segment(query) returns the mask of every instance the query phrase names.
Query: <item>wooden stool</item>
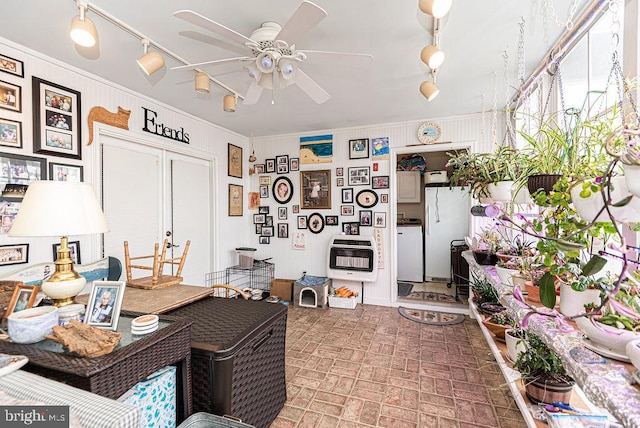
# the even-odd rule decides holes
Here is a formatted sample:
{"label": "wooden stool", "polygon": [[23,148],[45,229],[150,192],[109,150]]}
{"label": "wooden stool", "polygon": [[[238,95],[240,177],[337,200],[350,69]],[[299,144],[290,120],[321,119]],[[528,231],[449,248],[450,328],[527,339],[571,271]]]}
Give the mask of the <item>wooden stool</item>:
{"label": "wooden stool", "polygon": [[[166,256],[166,250],[169,243],[165,238],[162,251],[159,255],[159,243],[154,244],[154,255],[130,257],[128,245],[128,241],[124,241],[125,264],[127,280],[127,285],[135,288],[150,289],[156,289],[168,287],[172,285],[179,284],[183,281],[181,274],[190,244],[190,240],[187,241],[183,252],[181,256],[167,259]],[[151,276],[133,279],[131,269],[140,269],[153,271]],[[178,266],[175,275],[163,275],[163,269],[165,264],[177,264]],[[142,260],[145,259],[152,259],[152,266],[130,264],[134,260]]]}

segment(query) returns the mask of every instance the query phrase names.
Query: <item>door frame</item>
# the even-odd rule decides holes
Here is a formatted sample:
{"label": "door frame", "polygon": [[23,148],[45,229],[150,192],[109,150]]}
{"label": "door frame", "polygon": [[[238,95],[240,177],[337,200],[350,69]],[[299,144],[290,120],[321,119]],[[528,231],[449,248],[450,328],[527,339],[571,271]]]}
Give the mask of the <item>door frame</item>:
{"label": "door frame", "polygon": [[[175,146],[170,146],[148,139],[133,131],[121,131],[116,128],[105,126],[97,122],[94,125],[94,148],[91,152],[92,174],[92,182],[96,188],[99,202],[103,207],[102,182],[102,151],[99,147],[103,144],[100,137],[106,136],[128,142],[157,149],[163,151],[162,160],[163,164],[162,171],[162,190],[165,196],[167,191],[166,187],[168,180],[166,168],[166,157],[165,152],[170,152],[210,162],[210,188],[215,189],[215,181],[218,176],[219,162],[218,156],[191,148],[187,145]],[[209,201],[209,208],[211,216],[210,235],[210,253],[212,257],[211,269],[214,270],[220,264],[219,257],[219,247],[216,232],[220,219],[219,210],[214,209],[214,203],[216,199],[212,197]],[[102,234],[98,238],[92,238],[92,251],[96,258],[106,257],[104,253],[104,240]],[[166,210],[162,212],[163,224],[159,227],[166,227]]]}
{"label": "door frame", "polygon": [[[476,143],[475,139],[474,141],[464,141],[453,143],[448,143],[425,145],[396,147],[390,149],[390,189],[397,189],[397,171],[396,167],[397,163],[398,155],[414,153],[423,153],[466,149],[470,151]],[[397,205],[397,191],[390,191],[389,196],[391,229],[390,231],[392,236],[391,243],[391,253],[393,257],[391,256],[389,273],[390,277],[390,289],[391,303],[397,305],[398,299],[397,274],[397,214],[398,210]],[[410,304],[404,306],[411,306]]]}

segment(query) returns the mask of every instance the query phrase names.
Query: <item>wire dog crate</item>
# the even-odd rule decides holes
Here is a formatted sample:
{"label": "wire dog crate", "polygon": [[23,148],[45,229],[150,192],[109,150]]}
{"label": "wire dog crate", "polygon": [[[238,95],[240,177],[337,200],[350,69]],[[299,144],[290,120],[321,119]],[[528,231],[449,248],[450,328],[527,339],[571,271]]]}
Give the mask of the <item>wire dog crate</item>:
{"label": "wire dog crate", "polygon": [[205,275],[205,286],[211,286],[217,284],[227,284],[238,288],[242,290],[246,288],[259,289],[268,292],[270,287],[270,283],[274,276],[274,264],[263,260],[253,260],[253,266],[250,268],[242,268],[238,265],[214,272],[209,273]]}

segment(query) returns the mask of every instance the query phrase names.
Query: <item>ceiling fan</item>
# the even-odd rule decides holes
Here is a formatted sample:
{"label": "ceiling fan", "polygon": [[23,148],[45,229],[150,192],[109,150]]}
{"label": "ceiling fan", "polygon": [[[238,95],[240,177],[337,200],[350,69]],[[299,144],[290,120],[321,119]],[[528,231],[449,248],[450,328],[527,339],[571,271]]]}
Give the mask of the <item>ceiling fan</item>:
{"label": "ceiling fan", "polygon": [[243,68],[252,81],[242,104],[257,104],[264,89],[284,88],[295,84],[318,104],[326,102],[330,98],[329,94],[299,67],[306,61],[332,61],[338,58],[343,64],[360,67],[369,67],[373,60],[373,55],[295,49],[294,43],[314,27],[327,16],[327,12],[310,1],[303,1],[283,27],[275,22],[265,22],[248,37],[190,10],[175,11],[174,16],[224,37],[246,48],[247,52],[246,56],[207,61],[172,68],[172,70],[183,69],[194,69],[199,67],[233,62],[246,63]]}

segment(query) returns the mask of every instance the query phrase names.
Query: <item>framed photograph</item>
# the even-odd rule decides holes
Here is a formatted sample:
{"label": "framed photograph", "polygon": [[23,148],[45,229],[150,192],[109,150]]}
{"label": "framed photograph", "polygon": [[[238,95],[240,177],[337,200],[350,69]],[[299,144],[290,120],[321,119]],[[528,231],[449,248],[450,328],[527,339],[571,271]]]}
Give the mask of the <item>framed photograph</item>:
{"label": "framed photograph", "polygon": [[280,156],[276,156],[275,160],[277,165],[287,165],[288,168],[289,163],[289,159],[288,155],[278,155]]}
{"label": "framed photograph", "polygon": [[249,210],[257,210],[260,204],[260,197],[259,192],[248,192],[248,197],[249,207],[248,205]]}
{"label": "framed photograph", "polygon": [[15,199],[19,200],[23,199],[29,186],[30,185],[22,184],[6,183],[1,195],[2,198],[11,199]]}
{"label": "framed photograph", "polygon": [[355,200],[358,205],[363,208],[370,208],[376,205],[378,201],[378,196],[373,190],[366,189],[359,192],[356,196]]}
{"label": "framed photograph", "polygon": [[47,180],[46,159],[42,158],[4,153],[0,153],[0,184],[14,183],[17,184],[28,184],[32,181],[39,180]]}
{"label": "framed photograph", "polygon": [[370,167],[353,167],[348,169],[348,185],[353,186],[370,185]]}
{"label": "framed photograph", "polygon": [[268,198],[269,196],[269,190],[268,186],[264,185],[260,185],[259,188],[260,197],[263,198]]}
{"label": "framed photograph", "polygon": [[278,164],[277,167],[277,173],[280,174],[285,174],[289,172],[289,168],[288,164]]}
{"label": "framed photograph", "polygon": [[254,169],[255,173],[265,173],[265,164],[255,164]]}
{"label": "framed photograph", "polygon": [[82,182],[83,180],[83,166],[70,165],[51,162],[49,164],[49,176],[52,181],[59,181]]}
{"label": "framed photograph", "polygon": [[0,71],[10,74],[18,76],[22,78],[24,77],[24,63],[16,59],[0,54]]}
{"label": "framed photograph", "polygon": [[388,203],[388,194],[382,194],[381,193],[380,198],[381,203]]}
{"label": "framed photograph", "polygon": [[321,214],[316,212],[317,213],[310,214],[307,220],[307,226],[310,231],[315,234],[319,233],[323,230],[325,225],[324,218]]}
{"label": "framed photograph", "polygon": [[259,179],[259,185],[262,186],[267,186],[271,185],[271,177],[269,176],[260,176]]}
{"label": "framed photograph", "polygon": [[295,213],[299,213],[299,209],[300,209],[299,205],[293,205],[292,208],[292,212]]}
{"label": "framed photograph", "polygon": [[39,286],[27,285],[20,283],[15,286],[10,302],[4,315],[4,319],[13,313],[34,307],[33,306],[40,288]]}
{"label": "framed photograph", "polygon": [[263,226],[262,229],[262,236],[266,236],[270,237],[274,236],[274,227],[272,226]]}
{"label": "framed photograph", "polygon": [[370,210],[360,210],[359,214],[360,218],[360,226],[365,226],[369,227],[372,226],[372,211]]}
{"label": "framed photograph", "polygon": [[337,215],[333,215],[331,216],[326,216],[325,219],[325,224],[328,226],[337,226],[338,224],[338,217]]}
{"label": "framed photograph", "polygon": [[345,235],[359,235],[360,225],[358,222],[344,222],[342,225],[342,230]]}
{"label": "framed photograph", "polygon": [[388,189],[389,187],[389,176],[375,176],[373,177],[372,178],[372,188],[375,189]]}
{"label": "framed photograph", "polygon": [[331,170],[315,170],[313,171],[300,171],[301,201],[301,209],[331,209]]}
{"label": "framed photograph", "polygon": [[273,216],[265,216],[265,219],[264,226],[271,227],[273,226]]}
{"label": "framed photograph", "polygon": [[344,174],[344,168],[340,167],[336,168],[336,176],[338,177],[342,177]]}
{"label": "framed photograph", "polygon": [[288,224],[286,223],[279,223],[278,226],[278,238],[288,238]]}
{"label": "framed photograph", "polygon": [[344,185],[344,179],[343,177],[339,177],[336,179],[336,183],[337,187],[343,187]]}
{"label": "framed photograph", "polygon": [[275,172],[276,167],[275,169],[276,162],[275,164],[275,159],[266,159],[265,164],[267,173],[271,173]]}
{"label": "framed photograph", "polygon": [[281,220],[286,220],[287,218],[287,208],[285,207],[278,207],[278,219]]}
{"label": "framed photograph", "polygon": [[228,191],[228,216],[243,216],[243,186],[233,184],[229,184]]}
{"label": "framed photograph", "polygon": [[257,235],[261,235],[262,234],[262,230],[263,224],[259,223],[260,224],[255,224],[255,232]]}
{"label": "framed photograph", "polygon": [[281,204],[285,204],[289,202],[292,198],[293,194],[293,185],[291,181],[286,177],[278,177],[274,182],[272,188],[273,197],[277,202]]}
{"label": "framed photograph", "polygon": [[349,159],[363,159],[369,157],[369,139],[357,139],[355,140],[349,140]]}
{"label": "framed photograph", "polygon": [[0,108],[18,112],[22,112],[22,96],[21,87],[17,85],[12,84],[8,82],[0,81]]}
{"label": "framed photograph", "polygon": [[292,171],[299,171],[299,158],[290,158],[289,161],[289,170]]}
{"label": "framed photograph", "polygon": [[342,189],[342,203],[353,203],[353,189],[351,188],[346,188]]}
{"label": "framed photograph", "polygon": [[120,314],[121,306],[126,286],[126,281],[94,281],[92,287],[85,314],[85,323],[89,325],[108,330],[116,330]]}
{"label": "framed photograph", "polygon": [[268,236],[260,236],[259,239],[259,243],[262,244],[270,244],[270,237]]}
{"label": "framed photograph", "polygon": [[21,122],[5,119],[0,118],[0,145],[9,147],[18,148],[22,148],[22,131]]}
{"label": "framed photograph", "polygon": [[265,221],[265,214],[254,214],[253,217],[253,223],[256,224],[263,224]]}
{"label": "framed photograph", "polygon": [[354,216],[354,206],[352,205],[342,205],[341,208],[341,215],[346,216]]}
{"label": "framed photograph", "polygon": [[242,168],[243,164],[242,153],[243,151],[241,147],[236,146],[232,144],[228,144],[228,176],[239,178],[242,178],[243,174],[243,170]]}
{"label": "framed photograph", "polygon": [[297,217],[298,229],[306,229],[307,227],[307,217],[305,216],[299,216]]}
{"label": "framed photograph", "polygon": [[[29,243],[21,244],[0,245],[0,266],[28,263],[29,247]],[[3,217],[3,223],[4,221],[4,215]]]}
{"label": "framed photograph", "polygon": [[[73,260],[74,264],[80,264],[81,262],[80,245],[80,241],[69,241],[68,246],[70,250],[70,254],[69,257]],[[60,247],[60,243],[56,243],[52,245],[53,253],[53,261],[55,262],[57,259],[58,251]]]}
{"label": "framed photograph", "polygon": [[386,226],[386,213],[384,212],[375,212],[374,214],[373,221],[374,227],[383,228],[387,227]]}
{"label": "framed photograph", "polygon": [[[13,201],[6,199],[8,200],[0,200],[0,234],[7,234],[12,227],[13,221],[18,212],[22,202]],[[0,248],[0,267],[2,264],[2,252]]]}
{"label": "framed photograph", "polygon": [[269,214],[269,206],[260,206],[258,210],[259,213],[262,214]]}
{"label": "framed photograph", "polygon": [[77,159],[81,159],[81,128],[80,124],[81,112],[81,96],[80,92],[34,77],[32,78],[33,116],[33,142],[34,152]]}

